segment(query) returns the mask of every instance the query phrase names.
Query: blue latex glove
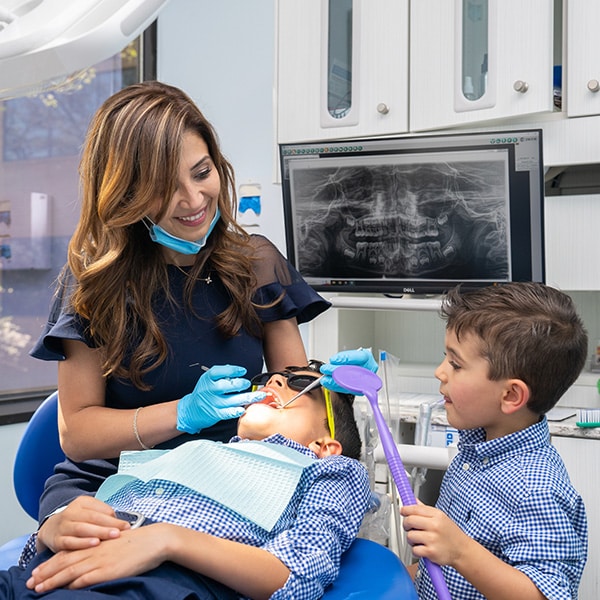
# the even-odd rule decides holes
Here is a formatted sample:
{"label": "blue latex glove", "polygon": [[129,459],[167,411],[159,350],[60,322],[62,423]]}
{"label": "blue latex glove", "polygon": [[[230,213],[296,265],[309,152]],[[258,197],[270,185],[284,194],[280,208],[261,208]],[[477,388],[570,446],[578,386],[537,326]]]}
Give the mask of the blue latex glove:
{"label": "blue latex glove", "polygon": [[250,387],[250,381],[242,377],[246,372],[245,368],[232,365],[217,365],[212,367],[200,377],[193,391],[179,400],[177,407],[177,430],[193,434],[222,420],[240,417],[244,412],[243,406],[265,399],[266,394],[262,392],[235,393]]}
{"label": "blue latex glove", "polygon": [[321,382],[322,386],[332,391],[340,393],[352,394],[352,392],[343,388],[336,382],[331,375],[338,366],[349,365],[361,366],[375,373],[378,369],[378,365],[374,358],[370,349],[360,348],[355,350],[341,351],[329,358],[329,362],[323,365],[320,370],[325,376]]}

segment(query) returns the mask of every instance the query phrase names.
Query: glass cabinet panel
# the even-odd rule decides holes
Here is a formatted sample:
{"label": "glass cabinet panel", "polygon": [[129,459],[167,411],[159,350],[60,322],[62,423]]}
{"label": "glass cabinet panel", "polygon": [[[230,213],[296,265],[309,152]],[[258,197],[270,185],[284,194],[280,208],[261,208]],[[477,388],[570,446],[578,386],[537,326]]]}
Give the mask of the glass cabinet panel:
{"label": "glass cabinet panel", "polygon": [[353,0],[328,0],[327,62],[327,109],[332,118],[340,119],[347,115],[352,106],[352,64],[353,42]]}
{"label": "glass cabinet panel", "polygon": [[277,0],[277,140],[281,143],[363,137],[406,132],[408,128],[409,35],[409,0]]}
{"label": "glass cabinet panel", "polygon": [[462,74],[462,92],[466,100],[472,101],[477,100],[485,94],[487,87],[488,61],[489,45],[488,39],[489,19],[488,0],[462,0],[462,58],[461,62]]}

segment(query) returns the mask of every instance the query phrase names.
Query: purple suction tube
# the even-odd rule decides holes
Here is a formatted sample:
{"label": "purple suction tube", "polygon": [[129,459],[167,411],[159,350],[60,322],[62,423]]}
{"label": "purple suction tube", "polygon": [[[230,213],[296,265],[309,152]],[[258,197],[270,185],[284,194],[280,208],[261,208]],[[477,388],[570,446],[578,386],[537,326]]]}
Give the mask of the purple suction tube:
{"label": "purple suction tube", "polygon": [[[388,425],[383,417],[378,403],[377,392],[382,386],[381,380],[377,375],[362,367],[349,365],[337,367],[332,374],[333,379],[341,386],[355,393],[364,394],[367,398],[372,408],[373,414],[388,465],[402,501],[403,505],[413,505],[417,503],[398,450]],[[452,600],[440,566],[426,558],[422,558],[440,600]]]}

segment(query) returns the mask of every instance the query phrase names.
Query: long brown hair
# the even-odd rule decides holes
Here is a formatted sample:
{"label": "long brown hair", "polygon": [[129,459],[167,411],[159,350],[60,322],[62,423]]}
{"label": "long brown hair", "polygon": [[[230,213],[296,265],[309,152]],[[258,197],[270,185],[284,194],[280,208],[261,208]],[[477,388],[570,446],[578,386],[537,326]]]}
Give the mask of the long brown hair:
{"label": "long brown hair", "polygon": [[[191,99],[179,89],[159,82],[147,82],[127,87],[108,98],[95,114],[89,128],[80,165],[82,205],[80,219],[68,248],[68,265],[76,280],[70,301],[76,313],[89,320],[89,333],[103,352],[103,375],[129,378],[138,388],[147,389],[142,380],[143,375],[167,359],[168,349],[152,309],[152,299],[161,289],[169,299],[167,267],[159,246],[151,241],[142,219],[147,216],[149,207],[161,202],[156,221],[162,218],[176,189],[182,138],[185,132],[192,131],[200,135],[206,144],[221,181],[218,204],[221,215],[204,249],[197,256],[186,289],[187,304],[191,305],[194,275],[199,275],[205,267],[218,274],[231,298],[231,305],[216,317],[217,326],[225,336],[232,337],[243,327],[260,336],[260,326],[251,298],[256,286],[249,237],[235,222],[237,202],[233,169],[221,152],[216,132]],[[133,337],[140,340],[133,349],[129,364],[124,364],[128,343]]]}

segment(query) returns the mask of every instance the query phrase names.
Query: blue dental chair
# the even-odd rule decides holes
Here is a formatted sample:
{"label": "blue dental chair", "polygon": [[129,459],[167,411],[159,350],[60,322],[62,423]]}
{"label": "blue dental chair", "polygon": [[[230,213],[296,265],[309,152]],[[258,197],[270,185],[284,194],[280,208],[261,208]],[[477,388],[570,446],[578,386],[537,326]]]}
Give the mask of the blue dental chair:
{"label": "blue dental chair", "polygon": [[[406,569],[397,556],[389,549],[375,542],[364,539],[356,539],[342,557],[339,577],[326,591],[322,600],[418,600],[412,581]],[[54,465],[65,458],[59,443],[57,424],[57,410],[58,394],[54,391],[39,407],[29,421],[19,445],[15,459],[13,477],[15,492],[19,502],[28,515],[37,520],[39,498],[43,490],[45,480],[52,474]],[[17,563],[22,549],[29,536],[25,535],[0,546],[0,569],[6,569]]]}

